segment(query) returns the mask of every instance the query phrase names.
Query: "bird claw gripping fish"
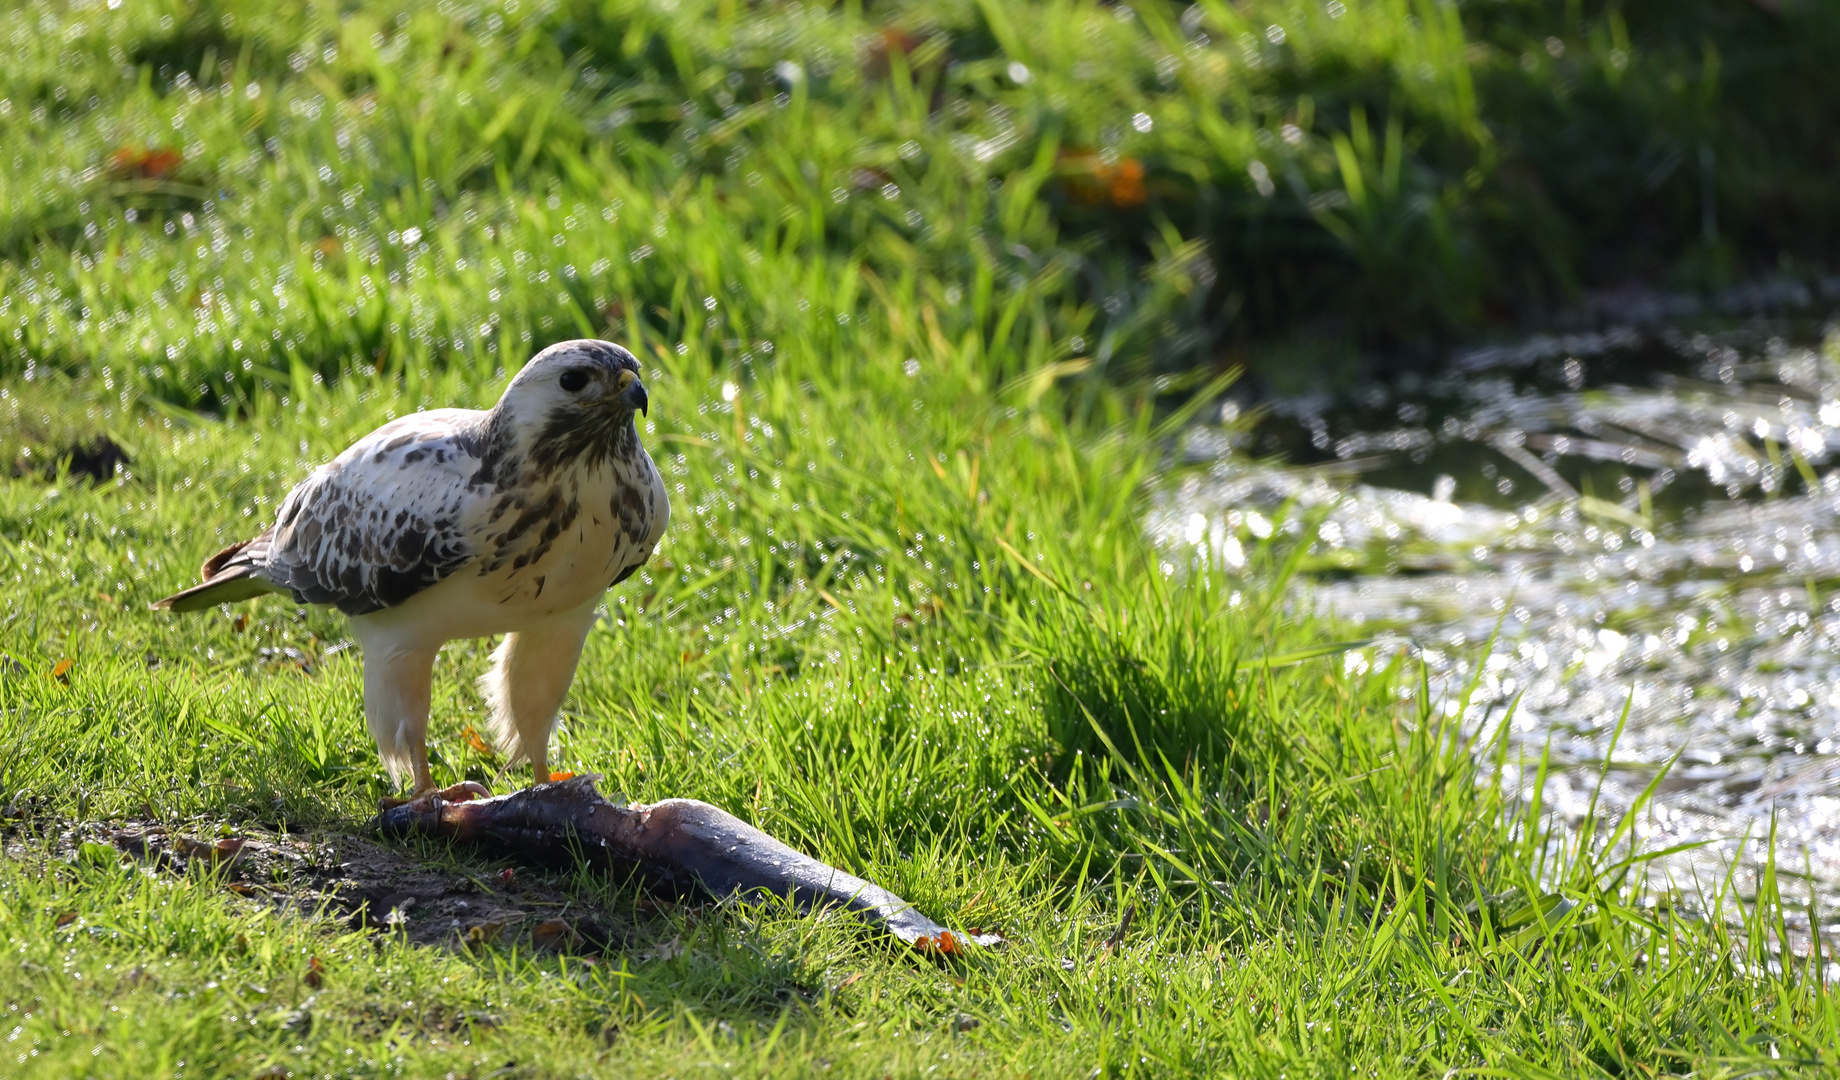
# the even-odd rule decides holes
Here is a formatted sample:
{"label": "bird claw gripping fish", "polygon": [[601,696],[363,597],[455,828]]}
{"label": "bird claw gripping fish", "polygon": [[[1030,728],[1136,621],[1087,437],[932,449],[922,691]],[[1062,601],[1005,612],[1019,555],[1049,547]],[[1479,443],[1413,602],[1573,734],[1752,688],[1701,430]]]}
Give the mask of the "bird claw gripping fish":
{"label": "bird claw gripping fish", "polygon": [[434,794],[382,811],[373,824],[386,835],[449,838],[553,862],[571,862],[578,858],[610,868],[635,870],[652,886],[699,888],[716,897],[734,894],[787,897],[804,910],[840,909],[854,913],[924,953],[959,955],[970,947],[999,944],[1000,935],[955,932],[929,919],[896,894],[801,853],[717,807],[696,800],[671,799],[648,805],[621,805],[608,800],[594,787],[594,776],[581,776],[496,797],[450,802]]}

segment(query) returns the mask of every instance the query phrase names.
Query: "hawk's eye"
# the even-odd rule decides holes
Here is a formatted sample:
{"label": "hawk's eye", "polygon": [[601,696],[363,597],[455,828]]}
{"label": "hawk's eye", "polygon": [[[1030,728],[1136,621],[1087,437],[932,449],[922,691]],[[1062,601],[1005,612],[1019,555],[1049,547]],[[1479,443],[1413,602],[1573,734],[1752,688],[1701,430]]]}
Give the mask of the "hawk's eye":
{"label": "hawk's eye", "polygon": [[572,369],[564,372],[560,377],[559,384],[564,391],[572,393],[582,390],[587,384],[589,380],[588,374],[584,371],[579,369]]}

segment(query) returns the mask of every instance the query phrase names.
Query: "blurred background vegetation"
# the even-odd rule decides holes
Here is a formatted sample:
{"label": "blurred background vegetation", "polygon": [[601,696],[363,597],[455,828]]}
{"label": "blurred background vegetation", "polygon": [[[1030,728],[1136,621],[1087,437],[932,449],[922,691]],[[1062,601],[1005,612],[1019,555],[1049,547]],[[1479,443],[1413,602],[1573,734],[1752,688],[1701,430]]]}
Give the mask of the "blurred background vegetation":
{"label": "blurred background vegetation", "polygon": [[835,325],[834,363],[858,363],[850,319],[903,318],[888,293],[915,289],[925,335],[979,339],[997,380],[1062,362],[1065,374],[1114,379],[1244,366],[1278,391],[1347,377],[1362,364],[1429,364],[1452,342],[1548,322],[1633,289],[1704,290],[1761,276],[1817,277],[1840,235],[1834,118],[1840,102],[1840,7],[1806,0],[1144,2],[740,4],[727,0],[531,0],[293,5],[106,1],[35,5],[10,22],[0,124],[0,376],[60,372],[183,406],[237,412],[258,396],[358,369],[476,368],[483,378],[551,339],[588,333],[702,351],[741,372],[815,306]]}

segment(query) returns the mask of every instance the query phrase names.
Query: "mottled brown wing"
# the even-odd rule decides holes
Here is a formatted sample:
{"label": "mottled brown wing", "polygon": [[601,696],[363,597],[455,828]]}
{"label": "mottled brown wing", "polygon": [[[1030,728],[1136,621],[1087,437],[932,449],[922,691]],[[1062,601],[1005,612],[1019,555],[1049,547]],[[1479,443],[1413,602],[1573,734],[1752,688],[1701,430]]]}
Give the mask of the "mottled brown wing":
{"label": "mottled brown wing", "polygon": [[347,614],[364,614],[397,605],[472,562],[489,486],[480,481],[479,434],[484,415],[470,410],[439,410],[407,416],[375,431],[299,484],[283,502],[261,558],[262,577],[293,592],[299,603],[333,604]]}

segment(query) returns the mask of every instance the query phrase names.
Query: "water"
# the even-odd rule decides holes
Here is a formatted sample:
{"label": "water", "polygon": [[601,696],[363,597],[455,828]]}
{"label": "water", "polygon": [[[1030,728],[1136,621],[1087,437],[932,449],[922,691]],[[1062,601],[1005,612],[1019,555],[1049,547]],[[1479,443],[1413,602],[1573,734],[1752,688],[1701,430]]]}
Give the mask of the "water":
{"label": "water", "polygon": [[[1761,847],[1776,822],[1779,872],[1804,875],[1830,908],[1840,894],[1840,466],[1840,335],[1806,323],[1755,322],[1714,332],[1651,330],[1537,339],[1521,347],[1469,354],[1449,376],[1366,387],[1351,398],[1280,401],[1255,423],[1194,429],[1184,443],[1189,469],[1157,502],[1150,529],[1166,546],[1205,545],[1231,564],[1274,528],[1300,533],[1310,512],[1322,515],[1303,589],[1310,602],[1364,628],[1386,650],[1407,649],[1427,666],[1437,706],[1454,715],[1464,686],[1478,682],[1463,722],[1484,731],[1509,716],[1510,759],[1526,762],[1510,779],[1528,785],[1543,748],[1552,748],[1546,805],[1576,823],[1610,760],[1599,813],[1626,809],[1670,758],[1679,758],[1636,828],[1646,848],[1704,841],[1703,848],[1657,863],[1652,878],[1689,896],[1738,866],[1740,893],[1753,885]],[[1385,659],[1371,651],[1346,658],[1354,667]],[[1628,722],[1612,754],[1610,740],[1627,705]]]}

